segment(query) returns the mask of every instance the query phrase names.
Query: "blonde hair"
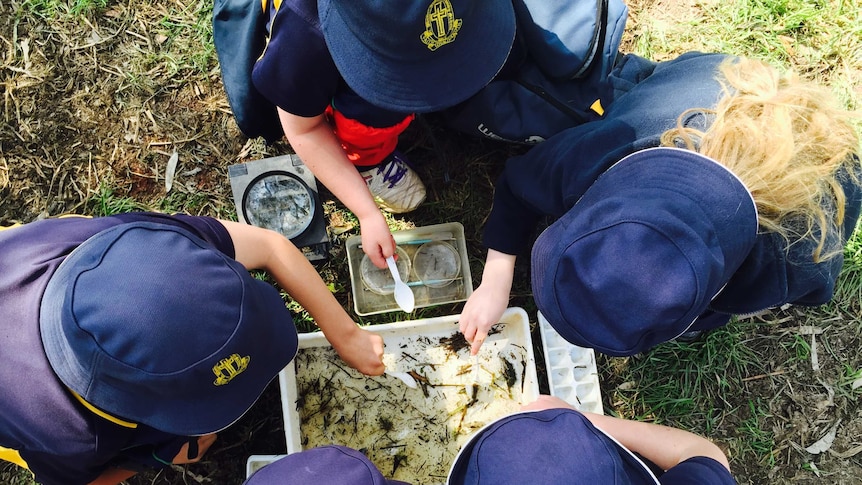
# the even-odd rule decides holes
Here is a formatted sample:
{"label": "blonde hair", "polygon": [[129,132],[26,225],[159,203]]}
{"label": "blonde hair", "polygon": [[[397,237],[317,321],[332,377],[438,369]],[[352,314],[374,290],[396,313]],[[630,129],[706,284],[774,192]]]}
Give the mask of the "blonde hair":
{"label": "blonde hair", "polygon": [[719,68],[724,94],[714,109],[708,111],[715,119],[705,132],[683,126],[683,119],[693,111],[701,113],[705,110],[690,110],[679,117],[677,127],[662,134],[661,145],[676,146],[681,141],[690,149],[716,160],[736,174],[751,192],[756,204],[761,230],[779,233],[791,244],[806,237],[818,241],[812,255],[815,262],[828,259],[841,252],[841,228],[844,215],[845,197],[840,178],[849,175],[854,183],[859,183],[860,162],[857,156],[860,140],[851,120],[859,116],[839,106],[827,88],[802,81],[794,74],[783,74],[764,62],[748,59],[736,59],[724,62]]}

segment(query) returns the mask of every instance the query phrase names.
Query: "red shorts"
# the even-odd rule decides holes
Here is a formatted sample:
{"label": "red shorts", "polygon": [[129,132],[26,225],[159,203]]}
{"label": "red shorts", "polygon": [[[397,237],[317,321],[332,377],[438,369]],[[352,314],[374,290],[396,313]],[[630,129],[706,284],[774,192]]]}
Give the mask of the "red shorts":
{"label": "red shorts", "polygon": [[331,106],[327,108],[326,114],[333,128],[335,135],[340,142],[347,155],[348,159],[356,166],[372,166],[381,162],[393,152],[397,145],[398,137],[406,128],[414,118],[413,114],[409,115],[396,125],[383,128],[370,127],[347,117],[335,110]]}

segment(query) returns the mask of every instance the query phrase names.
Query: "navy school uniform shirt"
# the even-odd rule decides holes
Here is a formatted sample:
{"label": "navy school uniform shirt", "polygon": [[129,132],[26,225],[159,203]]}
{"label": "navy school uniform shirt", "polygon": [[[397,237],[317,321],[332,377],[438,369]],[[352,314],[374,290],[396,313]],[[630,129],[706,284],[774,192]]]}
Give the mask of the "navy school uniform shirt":
{"label": "navy school uniform shirt", "polygon": [[256,89],[271,102],[288,113],[304,117],[319,116],[331,104],[344,115],[369,126],[382,128],[392,126],[403,120],[408,113],[395,113],[375,106],[363,100],[346,85],[336,67],[326,44],[321,30],[316,0],[267,0],[269,39],[265,50],[253,68],[252,80]]}
{"label": "navy school uniform shirt", "polygon": [[34,474],[37,481],[45,485],[72,485],[89,483],[111,465],[136,471],[146,466],[160,468],[171,462],[188,438],[159,431],[146,426],[100,416],[85,408],[53,373],[42,346],[39,330],[39,309],[44,290],[53,273],[68,254],[84,241],[102,230],[124,223],[140,221],[151,221],[185,228],[230,257],[234,257],[234,245],[223,225],[213,218],[147,213],[130,213],[100,218],[73,217],[43,220],[0,231],[0,351],[4,362],[0,372],[0,451],[16,451]]}
{"label": "navy school uniform shirt", "polygon": [[[723,94],[717,78],[719,65],[730,56],[692,52],[670,61],[655,63],[634,55],[625,55],[608,80],[615,94],[604,119],[584,124],[559,133],[521,156],[510,159],[496,186],[493,207],[484,230],[484,245],[507,254],[518,255],[527,249],[540,219],[547,216],[558,218],[570,210],[598,176],[616,162],[633,152],[659,146],[661,134],[675,126],[680,115],[690,109],[712,109]],[[712,301],[707,314],[698,319],[708,328],[726,323],[732,314],[745,314],[790,303],[806,305],[821,305],[831,298],[843,261],[840,256],[821,263],[813,263],[811,256],[815,241],[805,240],[788,248],[783,238],[775,233],[760,233],[749,255],[721,293]],[[844,243],[851,234],[859,216],[862,197],[859,187],[845,180],[843,184],[847,197],[843,227]],[[683,121],[686,126],[705,129],[710,121],[706,114],[693,112]]]}
{"label": "navy school uniform shirt", "polygon": [[[255,87],[265,98],[288,113],[304,117],[311,117],[321,115],[330,104],[345,116],[368,126],[382,128],[392,126],[402,121],[409,113],[397,113],[375,106],[358,96],[344,81],[336,67],[326,44],[321,30],[316,0],[263,0],[267,3],[269,39],[264,52],[255,64],[252,73],[252,80]],[[526,55],[526,48],[519,37],[505,65],[496,78],[511,77]]]}
{"label": "navy school uniform shirt", "polygon": [[735,485],[737,482],[726,468],[721,463],[711,458],[702,456],[698,456],[685,460],[663,473],[657,474],[658,481],[662,485],[689,485],[693,484],[704,485]]}

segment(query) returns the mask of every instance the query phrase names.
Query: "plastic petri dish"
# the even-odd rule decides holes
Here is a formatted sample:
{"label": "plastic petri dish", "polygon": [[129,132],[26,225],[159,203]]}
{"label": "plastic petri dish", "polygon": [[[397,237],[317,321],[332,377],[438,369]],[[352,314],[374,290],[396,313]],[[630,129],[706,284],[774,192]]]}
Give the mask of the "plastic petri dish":
{"label": "plastic petri dish", "polygon": [[[375,266],[367,255],[363,255],[360,265],[360,275],[363,285],[369,290],[380,295],[388,295],[394,293],[394,281],[388,267],[380,268]],[[396,262],[396,266],[401,277],[402,281],[408,281],[411,269],[411,263],[408,254],[402,249],[396,246],[396,252],[398,256]]]}
{"label": "plastic petri dish", "polygon": [[414,256],[413,263],[414,270],[418,278],[426,286],[434,288],[445,287],[460,277],[461,267],[461,259],[457,250],[451,245],[443,241],[431,241],[420,246]]}

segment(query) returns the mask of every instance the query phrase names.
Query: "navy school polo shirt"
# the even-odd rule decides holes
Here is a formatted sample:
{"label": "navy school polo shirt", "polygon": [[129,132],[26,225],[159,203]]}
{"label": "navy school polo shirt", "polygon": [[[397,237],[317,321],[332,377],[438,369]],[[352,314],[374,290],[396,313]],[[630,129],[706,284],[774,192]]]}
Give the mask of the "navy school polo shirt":
{"label": "navy school polo shirt", "polygon": [[43,220],[0,231],[0,353],[3,357],[0,378],[0,447],[17,451],[41,484],[48,485],[66,485],[87,484],[112,465],[136,471],[142,466],[161,467],[172,460],[188,438],[165,433],[139,424],[134,428],[120,420],[114,421],[98,416],[84,407],[53,373],[43,350],[39,330],[39,311],[43,292],[51,276],[66,256],[81,243],[102,230],[124,223],[147,221],[182,227],[206,241],[230,257],[234,257],[233,243],[223,225],[213,218],[147,213],[131,213],[94,219],[77,217]]}
{"label": "navy school polo shirt", "polygon": [[705,485],[734,485],[737,483],[729,471],[720,463],[714,459],[702,456],[698,456],[686,460],[673,467],[658,477],[659,481],[662,485],[688,485],[692,484]]}
{"label": "navy school polo shirt", "polygon": [[304,117],[319,116],[331,104],[345,116],[370,126],[382,128],[392,126],[403,120],[408,113],[396,113],[372,105],[355,94],[344,82],[332,59],[321,31],[316,1],[304,0],[267,1],[269,18],[268,24],[269,38],[265,51],[255,65],[252,72],[252,80],[255,87],[265,98],[288,113]]}
{"label": "navy school polo shirt", "polygon": [[[659,146],[662,133],[676,126],[679,116],[689,110],[695,110],[682,121],[684,125],[706,130],[710,119],[697,109],[711,110],[722,96],[722,89],[717,79],[719,65],[732,56],[691,52],[670,61],[655,63],[632,54],[626,55],[608,79],[615,93],[603,119],[574,127],[559,133],[533,148],[524,155],[510,159],[496,186],[492,211],[485,226],[483,242],[487,247],[508,254],[517,255],[527,250],[541,217],[559,218],[574,206],[583,194],[602,173],[619,160],[636,151]],[[726,322],[730,314],[743,314],[779,306],[785,303],[817,305],[830,300],[844,259],[840,255],[821,263],[810,261],[815,242],[808,238],[788,248],[782,236],[775,233],[760,233],[749,255],[710,307]],[[844,244],[853,231],[860,214],[862,190],[845,176],[842,183],[847,196],[843,226]]]}
{"label": "navy school polo shirt", "polygon": [[[361,98],[344,82],[332,59],[321,30],[316,0],[283,0],[279,2],[267,0],[269,39],[264,53],[255,64],[252,73],[252,80],[255,87],[265,98],[288,113],[304,117],[319,116],[331,104],[345,116],[368,126],[382,128],[392,126],[402,121],[408,113],[397,113],[375,106]],[[506,62],[496,78],[514,77],[526,54],[526,47],[519,35]]]}

